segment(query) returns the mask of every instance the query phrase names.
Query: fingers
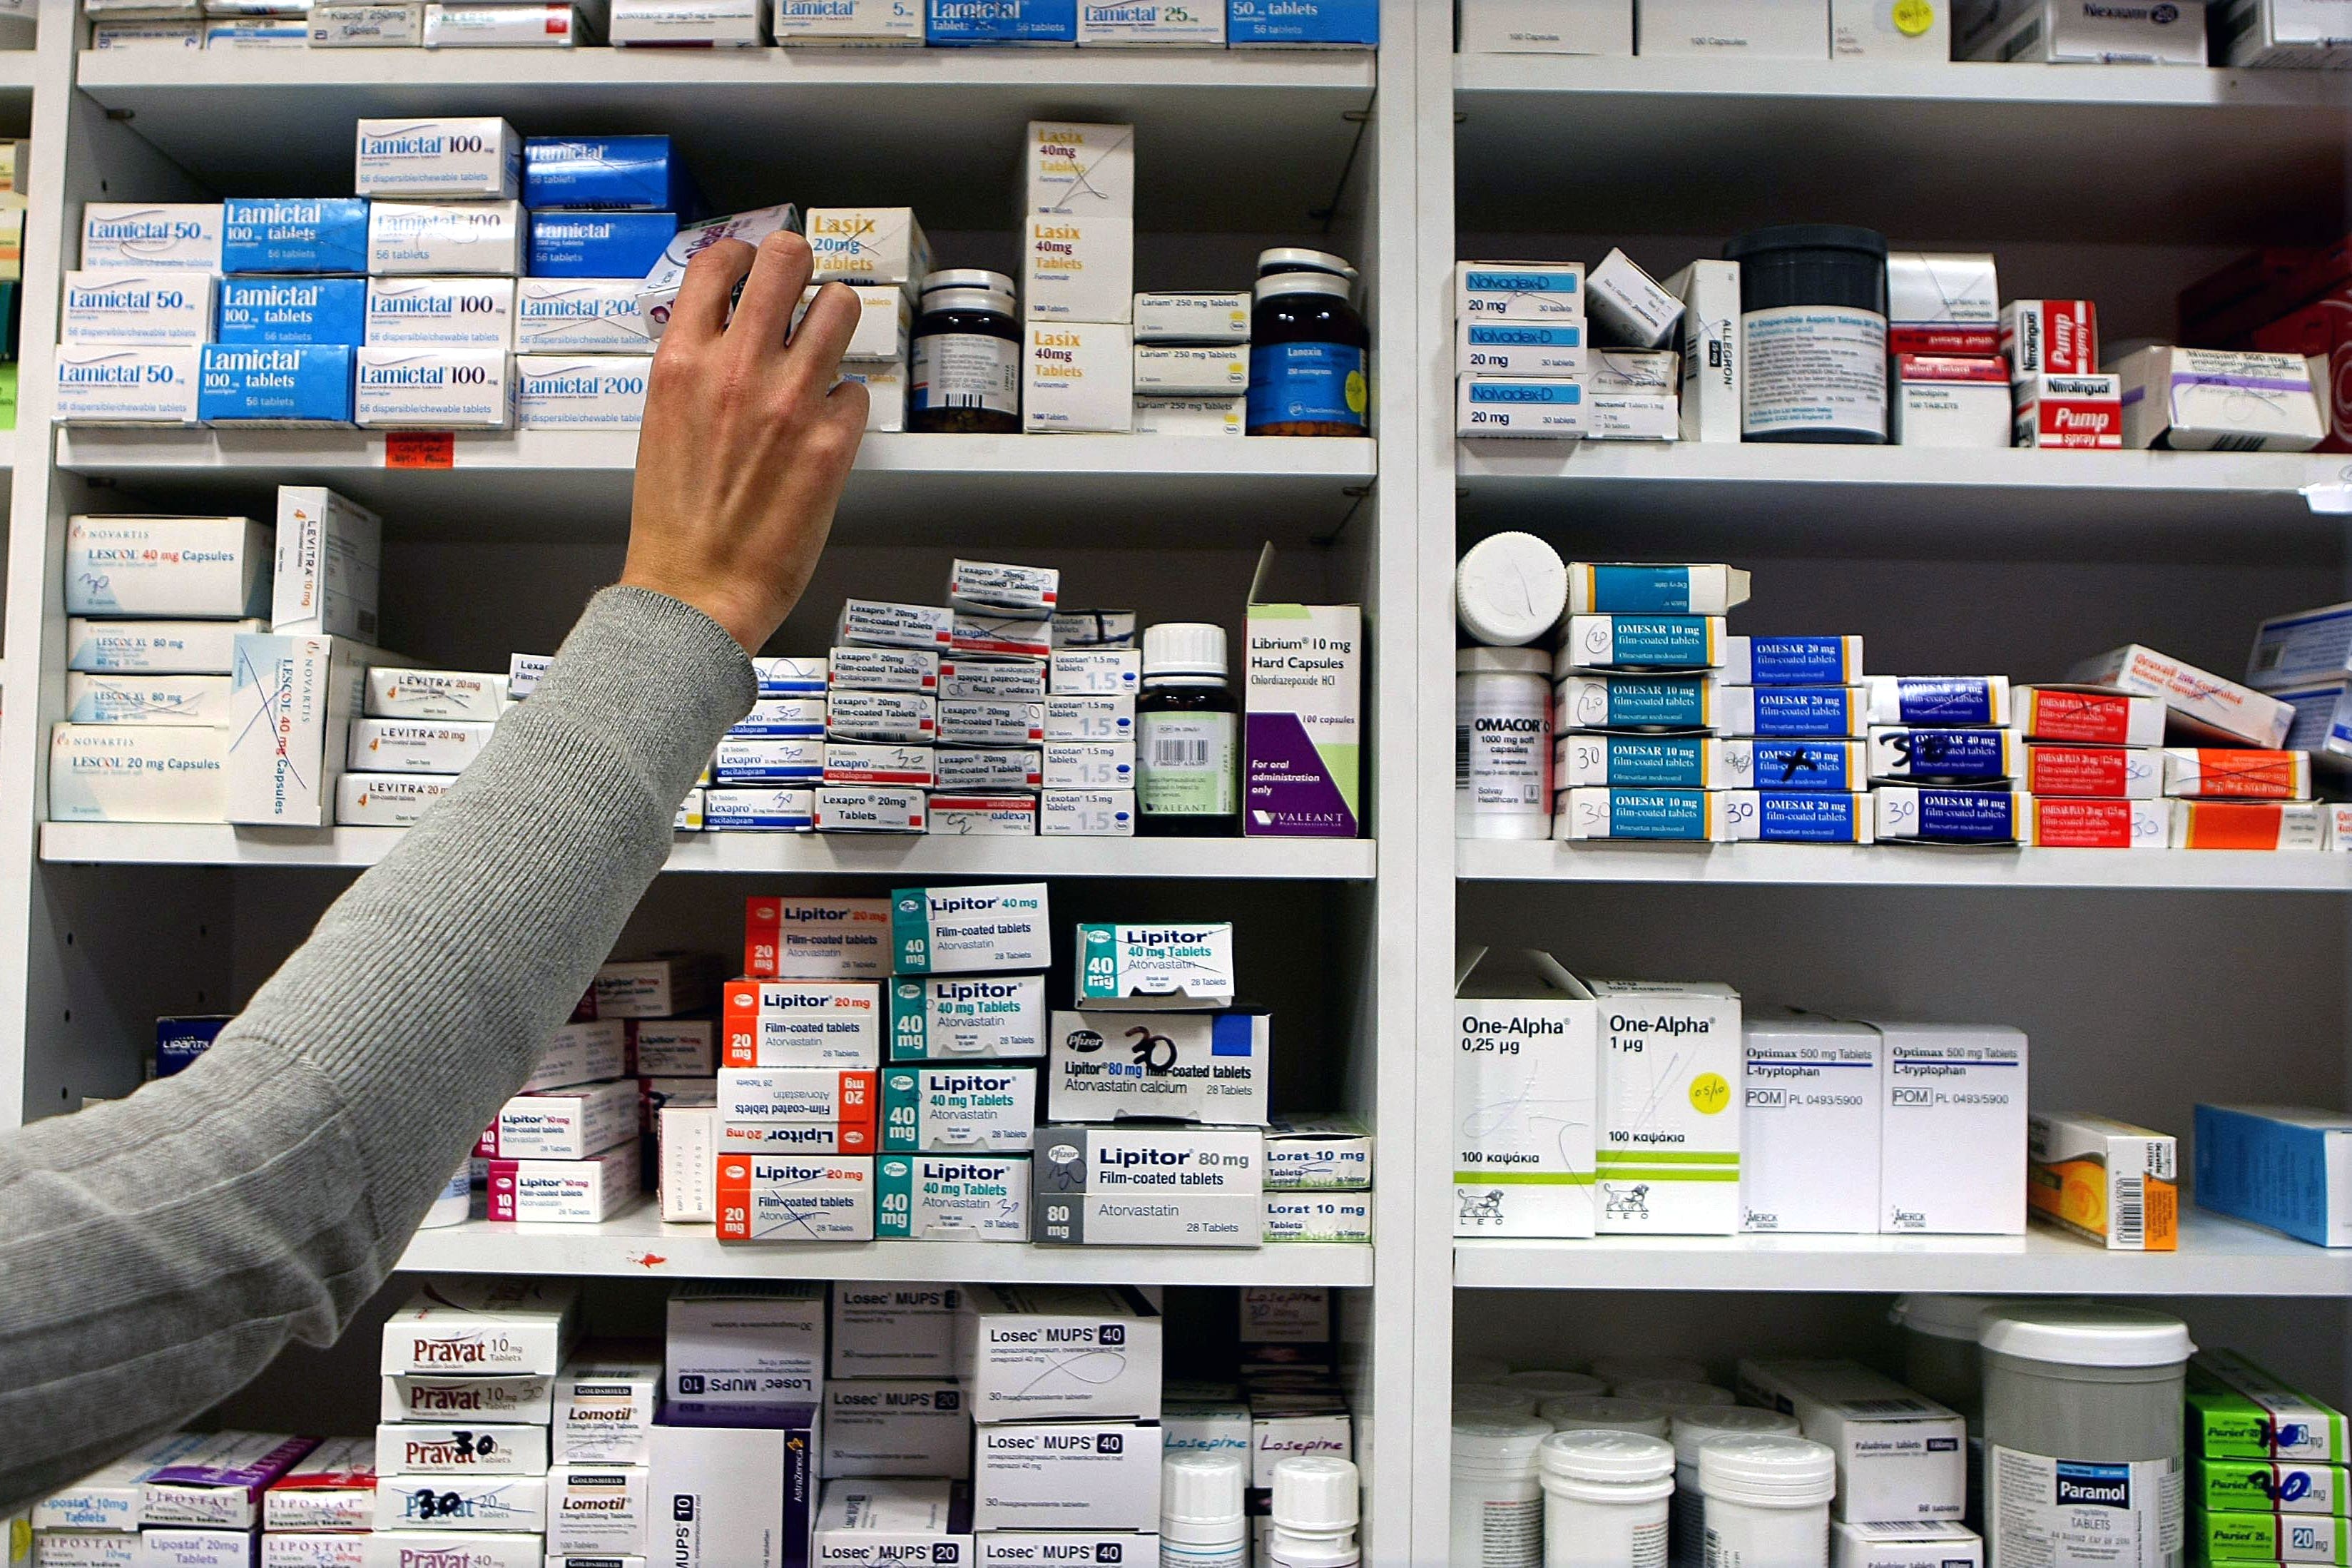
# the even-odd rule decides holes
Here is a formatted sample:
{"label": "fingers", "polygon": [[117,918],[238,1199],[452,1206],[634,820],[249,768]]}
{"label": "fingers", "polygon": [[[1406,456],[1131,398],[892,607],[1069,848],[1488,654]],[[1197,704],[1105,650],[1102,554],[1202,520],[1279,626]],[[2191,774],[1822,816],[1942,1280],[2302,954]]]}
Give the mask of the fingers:
{"label": "fingers", "polygon": [[862,307],[856,294],[846,284],[830,283],[822,288],[793,336],[786,355],[791,376],[803,388],[813,393],[834,387],[840,376],[840,363],[858,321]]}
{"label": "fingers", "polygon": [[784,347],[793,311],[810,279],[814,264],[811,249],[803,236],[782,230],[762,239],[726,330],[730,342],[739,341],[750,353],[763,355],[780,353]]}
{"label": "fingers", "polygon": [[751,269],[756,254],[751,246],[730,237],[710,245],[689,260],[664,335],[664,343],[681,339],[690,347],[718,337],[724,330],[735,285]]}

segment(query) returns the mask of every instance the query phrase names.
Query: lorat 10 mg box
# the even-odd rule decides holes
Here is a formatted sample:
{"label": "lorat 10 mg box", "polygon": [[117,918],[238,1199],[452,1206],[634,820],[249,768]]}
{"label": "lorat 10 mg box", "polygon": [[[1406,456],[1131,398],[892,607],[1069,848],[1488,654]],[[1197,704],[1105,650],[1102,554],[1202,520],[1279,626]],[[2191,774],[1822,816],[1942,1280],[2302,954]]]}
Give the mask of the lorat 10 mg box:
{"label": "lorat 10 mg box", "polygon": [[1237,988],[1234,974],[1232,926],[1227,922],[1194,926],[1083,924],[1077,929],[1080,961],[1076,1002],[1080,1007],[1099,1010],[1230,1007]]}
{"label": "lorat 10 mg box", "polygon": [[1306,1114],[1274,1118],[1265,1134],[1265,1186],[1268,1190],[1339,1191],[1368,1189],[1371,1184],[1372,1153],[1370,1134],[1354,1119],[1339,1115]]}
{"label": "lorat 10 mg box", "polygon": [[888,984],[891,1060],[898,1061],[1042,1058],[1045,1052],[1045,976],[1030,975],[961,975],[898,978]]}
{"label": "lorat 10 mg box", "polygon": [[966,1292],[969,1312],[958,1320],[957,1363],[977,1421],[1159,1419],[1161,1403],[1162,1318],[1148,1300],[1129,1287],[974,1286]]}
{"label": "lorat 10 mg box", "polygon": [[893,1066],[882,1071],[882,1148],[885,1152],[960,1152],[1028,1153],[1033,1146],[1038,1072],[1034,1066],[1003,1067],[981,1063],[938,1067]]}

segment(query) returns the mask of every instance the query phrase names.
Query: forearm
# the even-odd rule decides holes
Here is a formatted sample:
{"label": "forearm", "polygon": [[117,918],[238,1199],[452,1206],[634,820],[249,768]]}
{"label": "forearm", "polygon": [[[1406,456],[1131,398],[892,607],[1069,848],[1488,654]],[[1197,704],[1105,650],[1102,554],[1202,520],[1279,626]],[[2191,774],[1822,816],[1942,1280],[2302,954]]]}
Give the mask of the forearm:
{"label": "forearm", "polygon": [[143,1435],[187,1418],[249,1379],[289,1339],[329,1342],[389,1272],[436,1192],[577,1000],[667,850],[674,810],[719,734],[749,707],[754,686],[742,651],[714,622],[672,599],[623,588],[598,596],[541,685],[446,799],[331,909],[315,931],[197,1065],[118,1104],[37,1125],[0,1143],[0,1507],[94,1466]]}

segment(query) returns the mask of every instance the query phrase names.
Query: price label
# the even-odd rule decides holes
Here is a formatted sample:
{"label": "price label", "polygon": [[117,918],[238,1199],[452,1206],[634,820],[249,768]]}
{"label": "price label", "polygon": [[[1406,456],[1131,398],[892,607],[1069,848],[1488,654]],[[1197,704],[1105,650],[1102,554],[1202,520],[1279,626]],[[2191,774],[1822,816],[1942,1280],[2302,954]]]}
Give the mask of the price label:
{"label": "price label", "polygon": [[446,469],[454,468],[454,434],[450,432],[396,431],[387,434],[384,466],[388,469]]}

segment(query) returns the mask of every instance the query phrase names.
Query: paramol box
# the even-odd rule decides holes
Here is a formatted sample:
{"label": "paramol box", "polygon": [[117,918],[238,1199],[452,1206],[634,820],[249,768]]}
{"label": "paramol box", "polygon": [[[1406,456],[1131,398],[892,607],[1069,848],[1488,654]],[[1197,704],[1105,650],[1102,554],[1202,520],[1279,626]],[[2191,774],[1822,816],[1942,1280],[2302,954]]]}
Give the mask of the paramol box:
{"label": "paramol box", "polygon": [[1161,1404],[1162,1320],[1151,1303],[1131,1287],[976,1286],[964,1292],[968,1310],[957,1320],[957,1366],[977,1421],[1159,1419]]}
{"label": "paramol box", "polygon": [[1596,1234],[1594,1205],[1598,1005],[1590,992],[1550,956],[1531,951],[1489,964],[1485,949],[1467,949],[1457,965],[1456,1013],[1461,1024],[1454,1078],[1455,1235],[1460,1237],[1580,1237]]}
{"label": "paramol box", "polygon": [[1742,1031],[1739,994],[1720,983],[1595,981],[1585,985],[1597,1003],[1600,1102],[1596,1156],[1599,1234],[1732,1235],[1740,1230]]}
{"label": "paramol box", "polygon": [[1049,1025],[1048,1116],[1055,1121],[1082,1122],[1139,1117],[1195,1121],[1214,1125],[1264,1126],[1267,1119],[1271,1017],[1264,1011],[1233,1010],[1202,1013],[1055,1012]]}
{"label": "paramol box", "polygon": [[1104,1011],[1229,1008],[1237,989],[1233,961],[1233,931],[1229,922],[1194,925],[1130,925],[1087,923],[1077,927],[1079,959],[1076,1001],[1080,1007]]}
{"label": "paramol box", "polygon": [[1042,974],[1000,975],[983,974],[897,978],[888,986],[890,1060],[897,1061],[1042,1058],[1045,1053],[1045,978]]}
{"label": "paramol box", "polygon": [[1046,886],[1043,883],[896,889],[891,898],[893,969],[899,974],[1042,970],[1051,964]]}
{"label": "paramol box", "polygon": [[1961,1415],[1858,1363],[1842,1361],[1741,1359],[1738,1368],[1738,1391],[1743,1402],[1795,1415],[1804,1436],[1831,1447],[1837,1458],[1837,1490],[1832,1517],[1848,1521],[1960,1520],[1965,1510],[1967,1434]]}
{"label": "paramol box", "polygon": [[2022,1235],[2025,1223],[2025,1184],[2019,1179],[2027,1163],[2027,1037],[2016,1029],[2000,1026],[1872,1023],[1885,1042],[1880,1230],[1888,1234]]}
{"label": "paramol box", "polygon": [[2201,1352],[2189,1363],[2187,1391],[2189,1447],[2207,1458],[2237,1458],[2343,1464],[2352,1457],[2344,1415],[2291,1386],[2239,1353],[2227,1350]]}

